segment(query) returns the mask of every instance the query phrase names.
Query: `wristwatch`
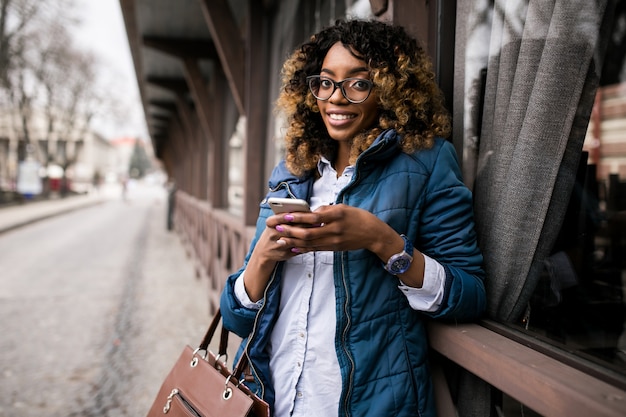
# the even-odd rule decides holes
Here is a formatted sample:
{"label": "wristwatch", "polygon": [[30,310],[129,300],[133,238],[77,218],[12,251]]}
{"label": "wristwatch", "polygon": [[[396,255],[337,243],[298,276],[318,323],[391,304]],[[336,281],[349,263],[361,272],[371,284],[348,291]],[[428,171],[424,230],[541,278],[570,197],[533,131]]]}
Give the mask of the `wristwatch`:
{"label": "wristwatch", "polygon": [[385,270],[394,275],[404,274],[410,267],[411,263],[413,259],[413,246],[409,239],[405,235],[401,235],[404,241],[404,247],[402,252],[392,255],[384,266]]}

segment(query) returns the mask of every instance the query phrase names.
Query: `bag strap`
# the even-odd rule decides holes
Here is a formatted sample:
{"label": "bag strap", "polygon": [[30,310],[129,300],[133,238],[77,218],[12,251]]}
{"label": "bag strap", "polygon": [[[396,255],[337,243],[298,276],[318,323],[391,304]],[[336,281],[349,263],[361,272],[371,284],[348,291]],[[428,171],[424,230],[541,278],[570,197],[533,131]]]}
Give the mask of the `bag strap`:
{"label": "bag strap", "polygon": [[[221,320],[221,312],[218,308],[206,333],[197,350],[200,351],[208,351],[208,346],[209,346],[218,327]],[[229,335],[229,331],[222,326],[221,331],[219,347],[218,353],[219,357],[227,357],[228,339]]]}
{"label": "bag strap", "polygon": [[226,330],[222,325],[221,334],[219,348],[219,352],[218,350],[219,355],[223,357],[227,357],[228,339],[230,331]]}
{"label": "bag strap", "polygon": [[198,350],[202,350],[206,351],[213,337],[221,319],[221,311],[218,309],[215,314],[209,327],[202,341],[199,346]]}
{"label": "bag strap", "polygon": [[[231,373],[224,368],[221,371],[225,378],[224,385],[224,392],[226,393],[231,389],[228,385],[229,381],[237,387],[244,390],[247,394],[256,398],[256,394],[249,390],[249,388],[242,384],[250,376],[250,359],[248,355],[248,347],[246,346]],[[221,312],[218,308],[200,345],[194,352],[194,354],[200,351],[205,351],[203,359],[207,359],[209,351],[209,347],[222,318]],[[230,332],[222,325],[219,348],[219,353],[215,360],[216,365],[218,359],[225,363],[228,356],[227,350],[228,346],[228,335]],[[260,415],[268,415],[269,411],[263,411]],[[262,400],[258,400],[258,404],[266,404]],[[268,410],[266,407],[262,410]]]}
{"label": "bag strap", "polygon": [[[220,323],[222,315],[220,309],[217,310],[205,335],[197,350],[198,351],[203,351],[208,352],[208,347],[210,344]],[[242,354],[231,375],[231,377],[240,378],[244,372],[248,364],[248,359],[247,348],[242,353]],[[227,358],[227,354],[229,331],[222,326],[221,331],[218,355],[219,358]]]}

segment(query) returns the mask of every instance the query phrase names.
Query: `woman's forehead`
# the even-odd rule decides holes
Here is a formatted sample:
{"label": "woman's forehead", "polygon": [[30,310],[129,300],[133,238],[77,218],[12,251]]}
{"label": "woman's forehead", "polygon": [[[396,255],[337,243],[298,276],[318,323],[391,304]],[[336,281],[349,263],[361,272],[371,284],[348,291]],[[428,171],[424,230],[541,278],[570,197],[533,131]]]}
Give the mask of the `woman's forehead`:
{"label": "woman's forehead", "polygon": [[359,56],[355,52],[352,47],[343,44],[337,41],[327,52],[322,64],[322,69],[333,71],[333,68],[345,68],[358,69],[359,72],[368,71],[367,63]]}

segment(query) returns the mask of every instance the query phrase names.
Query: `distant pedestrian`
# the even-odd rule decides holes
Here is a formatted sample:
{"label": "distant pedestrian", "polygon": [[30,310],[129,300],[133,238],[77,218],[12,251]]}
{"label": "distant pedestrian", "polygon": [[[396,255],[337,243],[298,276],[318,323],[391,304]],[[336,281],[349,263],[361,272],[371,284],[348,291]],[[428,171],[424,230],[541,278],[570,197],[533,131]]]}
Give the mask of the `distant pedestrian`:
{"label": "distant pedestrian", "polygon": [[92,181],[93,189],[97,193],[99,192],[101,184],[102,184],[102,177],[99,171],[95,171],[93,175]]}
{"label": "distant pedestrian", "polygon": [[122,199],[125,201],[127,201],[128,197],[128,178],[124,177],[123,177],[121,181],[122,189]]}

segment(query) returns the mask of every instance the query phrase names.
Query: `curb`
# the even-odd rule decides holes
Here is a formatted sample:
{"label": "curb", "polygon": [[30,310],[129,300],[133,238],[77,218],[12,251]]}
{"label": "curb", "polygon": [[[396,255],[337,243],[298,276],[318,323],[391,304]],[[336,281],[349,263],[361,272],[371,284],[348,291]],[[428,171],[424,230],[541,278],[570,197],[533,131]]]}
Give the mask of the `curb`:
{"label": "curb", "polygon": [[[93,206],[104,202],[104,199],[96,199],[94,200],[86,201],[73,204],[59,204],[59,206],[50,207],[47,211],[36,214],[30,217],[26,216],[22,219],[18,219],[13,222],[9,222],[3,225],[0,220],[0,234],[8,232],[33,223],[63,214],[69,213],[73,211]],[[14,210],[18,210],[20,208],[10,207]],[[0,209],[0,216],[1,218],[2,209]],[[38,204],[37,202],[29,204]]]}

